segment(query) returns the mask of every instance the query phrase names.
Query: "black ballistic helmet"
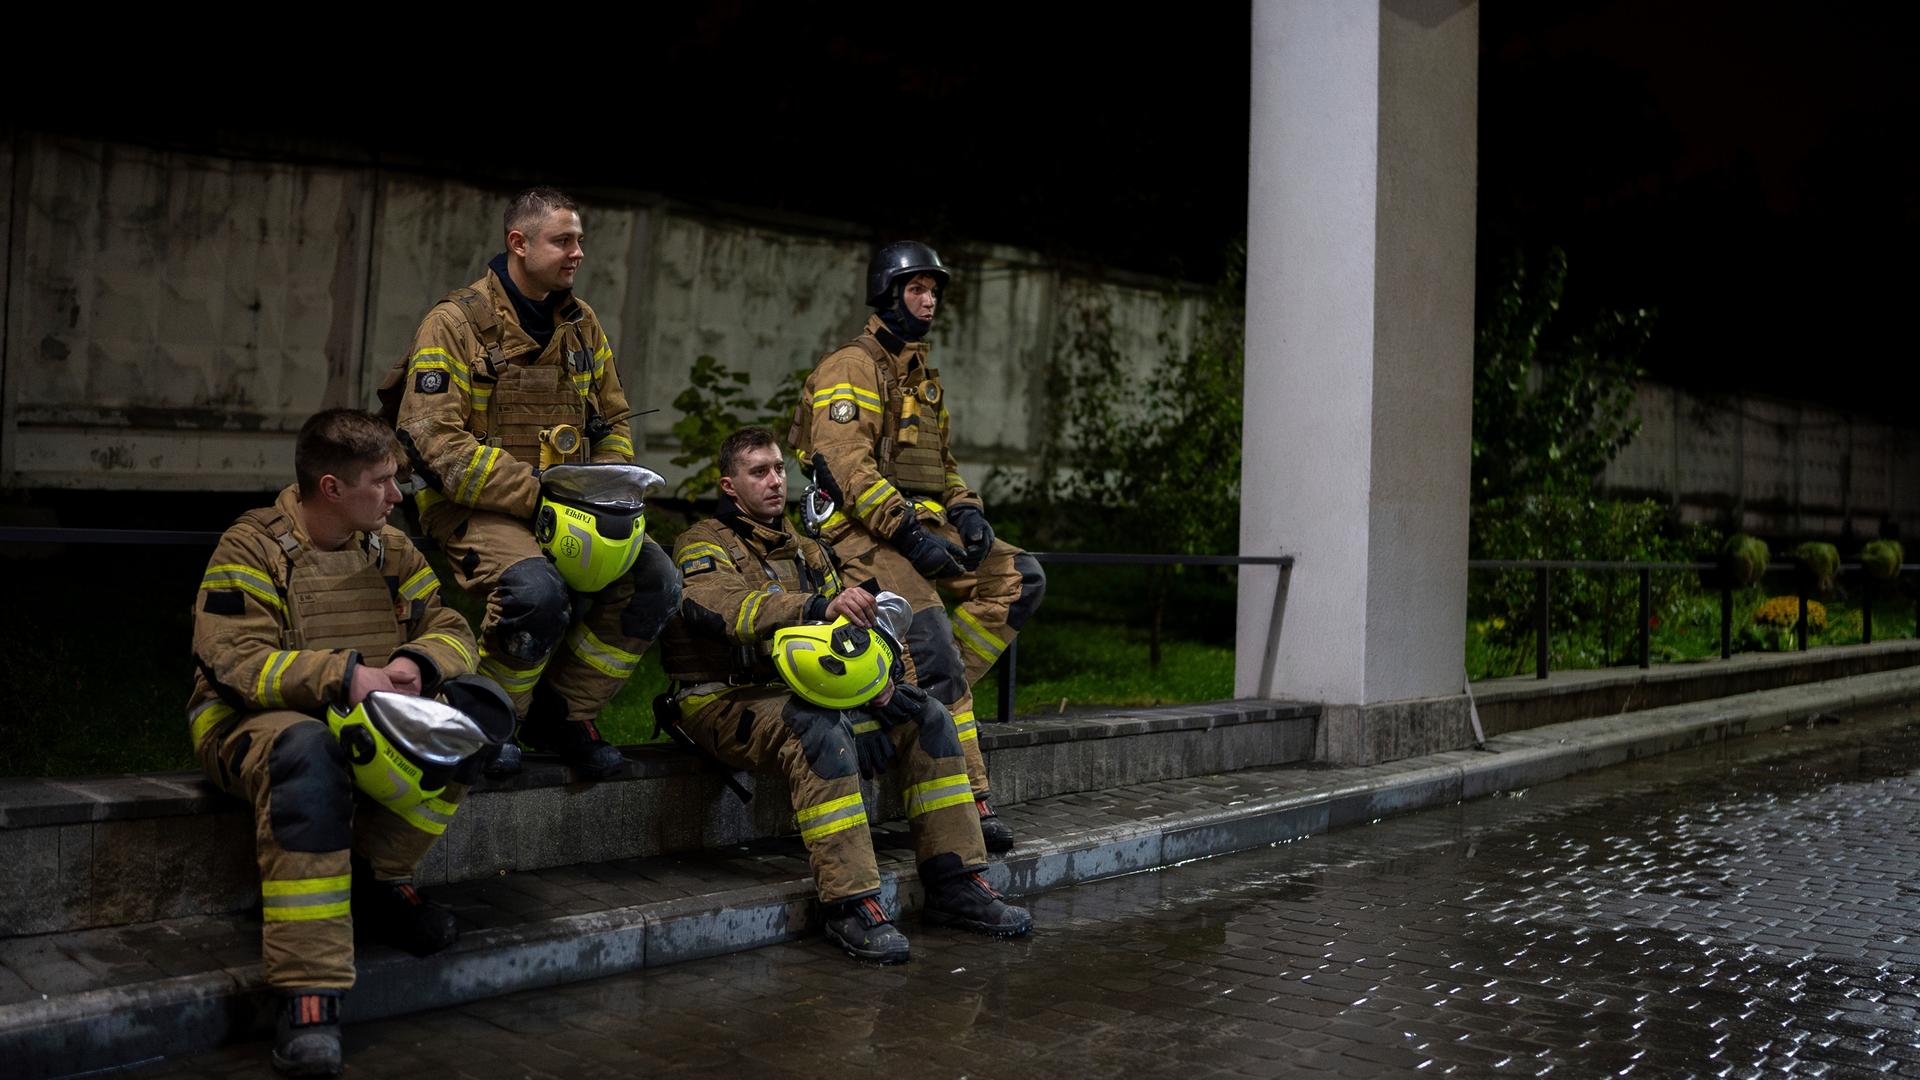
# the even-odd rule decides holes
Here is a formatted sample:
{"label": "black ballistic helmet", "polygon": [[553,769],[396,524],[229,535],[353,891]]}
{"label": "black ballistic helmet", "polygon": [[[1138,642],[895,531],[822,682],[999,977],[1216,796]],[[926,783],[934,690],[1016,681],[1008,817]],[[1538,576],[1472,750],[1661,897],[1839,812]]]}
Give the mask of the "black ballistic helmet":
{"label": "black ballistic helmet", "polygon": [[878,310],[891,307],[895,282],[924,272],[934,278],[938,288],[944,290],[950,279],[950,273],[936,252],[925,244],[915,241],[902,241],[889,244],[879,249],[870,262],[867,277],[867,303]]}

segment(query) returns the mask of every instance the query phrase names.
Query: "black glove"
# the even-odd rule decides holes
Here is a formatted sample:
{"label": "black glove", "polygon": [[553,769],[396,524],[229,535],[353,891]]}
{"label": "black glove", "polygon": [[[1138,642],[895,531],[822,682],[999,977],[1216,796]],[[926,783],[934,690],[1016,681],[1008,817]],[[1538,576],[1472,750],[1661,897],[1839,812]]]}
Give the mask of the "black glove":
{"label": "black glove", "polygon": [[869,703],[867,709],[880,723],[883,729],[889,729],[904,723],[920,721],[928,701],[928,694],[918,687],[896,681],[891,696],[884,705]]}
{"label": "black glove", "polygon": [[959,533],[965,546],[962,564],[970,572],[976,570],[993,546],[995,534],[979,509],[969,504],[948,508],[947,516],[949,521]]}
{"label": "black glove", "polygon": [[967,571],[963,563],[966,552],[959,547],[926,531],[915,517],[909,515],[893,535],[892,542],[924,577],[936,579],[961,575]]}
{"label": "black glove", "polygon": [[885,772],[897,755],[891,736],[878,718],[861,711],[843,714],[853,733],[859,770],[863,778],[870,779]]}

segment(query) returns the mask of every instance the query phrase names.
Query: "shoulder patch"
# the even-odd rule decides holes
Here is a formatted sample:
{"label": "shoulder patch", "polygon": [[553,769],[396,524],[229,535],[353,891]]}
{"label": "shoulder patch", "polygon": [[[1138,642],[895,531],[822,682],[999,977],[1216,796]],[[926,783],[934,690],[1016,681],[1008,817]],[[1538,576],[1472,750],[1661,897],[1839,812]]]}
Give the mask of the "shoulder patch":
{"label": "shoulder patch", "polygon": [[448,386],[448,379],[445,372],[437,370],[423,370],[416,373],[414,387],[415,392],[425,394],[437,394],[445,392]]}
{"label": "shoulder patch", "polygon": [[243,593],[237,589],[231,590],[209,590],[204,593],[203,611],[209,614],[232,616],[245,615],[245,603]]}
{"label": "shoulder patch", "polygon": [[838,423],[851,423],[855,417],[857,409],[853,401],[841,399],[833,402],[829,407],[828,415],[831,420]]}
{"label": "shoulder patch", "polygon": [[698,574],[713,571],[715,567],[715,559],[711,556],[703,556],[696,559],[683,563],[681,567],[683,578],[694,576]]}

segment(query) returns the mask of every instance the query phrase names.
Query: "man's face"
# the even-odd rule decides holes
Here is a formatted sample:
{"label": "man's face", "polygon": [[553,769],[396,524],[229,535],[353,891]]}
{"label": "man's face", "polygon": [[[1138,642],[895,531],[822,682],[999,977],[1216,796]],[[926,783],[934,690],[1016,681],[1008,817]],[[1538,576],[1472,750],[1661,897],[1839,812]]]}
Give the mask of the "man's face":
{"label": "man's face", "polygon": [[523,262],[528,283],[543,294],[572,289],[577,270],[584,256],[582,228],[578,212],[556,208],[539,223],[529,225],[527,231],[515,230],[508,233],[508,246]]}
{"label": "man's face", "polygon": [[769,445],[751,449],[735,457],[732,473],[721,477],[720,484],[722,492],[733,499],[742,511],[762,522],[770,524],[778,518],[785,508],[786,496],[786,470],[784,456],[778,447]]}
{"label": "man's face", "polygon": [[931,275],[919,274],[908,281],[903,290],[903,300],[906,311],[915,318],[931,323],[938,303],[936,280]]}
{"label": "man's face", "polygon": [[333,498],[335,507],[353,530],[364,532],[375,532],[387,523],[390,512],[403,499],[396,485],[397,462],[389,462],[367,466],[359,470],[357,479],[350,482],[338,476],[332,477],[338,486]]}

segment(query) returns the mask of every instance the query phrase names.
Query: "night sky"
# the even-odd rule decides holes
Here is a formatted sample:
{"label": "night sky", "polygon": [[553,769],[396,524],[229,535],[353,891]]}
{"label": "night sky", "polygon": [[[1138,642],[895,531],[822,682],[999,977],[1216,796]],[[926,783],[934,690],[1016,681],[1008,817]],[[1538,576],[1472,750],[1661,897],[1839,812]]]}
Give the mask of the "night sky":
{"label": "night sky", "polygon": [[[731,1],[580,22],[503,46],[491,24],[454,20],[384,27],[376,41],[357,28],[312,27],[311,53],[277,58],[268,69],[238,54],[168,69],[168,94],[28,111],[15,94],[15,124],[194,148],[385,163],[508,186],[538,179],[582,188],[654,191],[700,207],[744,206],[861,225],[877,238],[909,235],[1015,244],[1060,260],[1208,281],[1245,228],[1249,17],[1246,4],[1204,3],[1142,9],[1041,3],[952,5],[753,3]],[[1656,376],[1705,390],[1760,390],[1909,418],[1920,386],[1905,325],[1916,235],[1915,56],[1920,19],[1912,5],[1482,1],[1479,248],[1482,289],[1505,254],[1560,244],[1570,253],[1572,310],[1655,306],[1662,314],[1649,364]]]}

